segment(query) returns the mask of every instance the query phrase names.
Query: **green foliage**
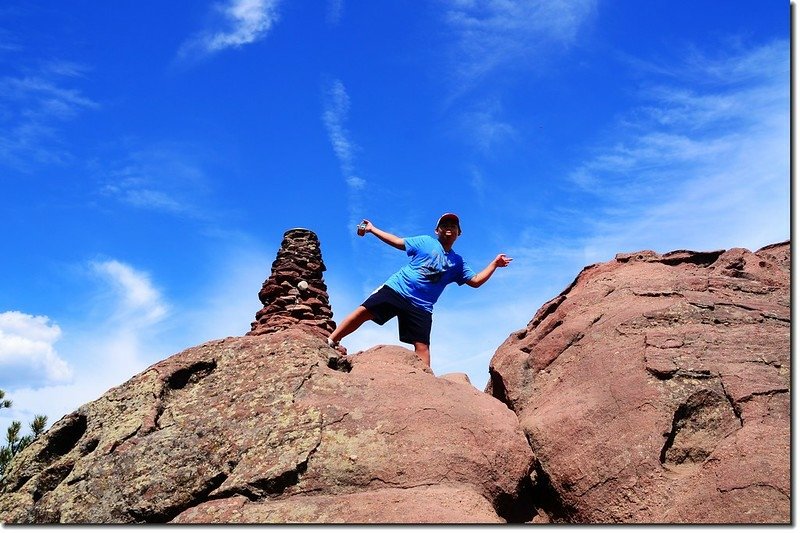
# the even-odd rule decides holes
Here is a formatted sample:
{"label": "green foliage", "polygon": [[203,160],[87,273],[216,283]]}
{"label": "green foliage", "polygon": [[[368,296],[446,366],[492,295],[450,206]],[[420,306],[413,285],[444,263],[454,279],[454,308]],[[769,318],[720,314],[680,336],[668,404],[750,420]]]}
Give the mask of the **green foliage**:
{"label": "green foliage", "polygon": [[[0,479],[2,479],[6,469],[15,455],[21,451],[43,433],[47,422],[47,417],[42,415],[36,415],[30,425],[31,434],[20,437],[21,422],[17,421],[13,421],[7,430],[6,437],[6,444],[0,448]],[[11,400],[4,400],[5,392],[0,389],[0,408],[9,408],[12,404]]]}
{"label": "green foliage", "polygon": [[12,404],[12,400],[4,400],[5,394],[4,390],[0,390],[0,408],[10,408]]}

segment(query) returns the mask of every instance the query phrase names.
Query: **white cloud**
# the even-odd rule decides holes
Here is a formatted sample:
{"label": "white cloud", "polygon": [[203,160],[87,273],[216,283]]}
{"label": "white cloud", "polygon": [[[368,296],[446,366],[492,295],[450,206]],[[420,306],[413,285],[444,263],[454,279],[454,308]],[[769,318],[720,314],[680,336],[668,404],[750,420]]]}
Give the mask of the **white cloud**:
{"label": "white cloud", "polygon": [[461,116],[461,124],[459,130],[470,132],[470,142],[484,153],[489,153],[496,148],[518,137],[517,130],[508,122],[501,118],[502,110],[498,101],[494,100],[490,102],[483,102],[473,110],[463,112]]}
{"label": "white cloud", "polygon": [[114,187],[107,190],[121,193],[120,199],[133,206],[143,208],[179,214],[187,212],[187,207],[176,200],[163,191],[154,190],[145,188],[128,188],[124,190]]}
{"label": "white cloud", "polygon": [[615,252],[650,248],[663,252],[679,248],[712,249],[740,246],[754,249],[789,237],[789,145],[788,42],[778,42],[719,58],[708,58],[695,51],[688,64],[663,70],[669,74],[661,84],[643,89],[640,104],[621,122],[617,136],[608,139],[568,177],[571,186],[598,199],[600,208],[584,213],[586,259],[592,261],[609,260]]}
{"label": "white cloud", "polygon": [[366,181],[360,177],[354,176],[350,176],[346,178],[346,182],[349,188],[357,190],[362,189],[366,186]]}
{"label": "white cloud", "polygon": [[526,80],[534,79],[539,71],[547,71],[552,61],[577,43],[580,31],[591,19],[596,7],[596,0],[439,0],[444,9],[444,28],[450,43],[445,47],[446,64],[436,76],[442,78],[447,88],[444,105],[455,109],[455,119],[452,126],[457,135],[486,155],[518,140],[519,136],[517,125],[522,118],[505,116],[501,105],[505,92],[510,90],[522,72]]}
{"label": "white cloud", "polygon": [[151,325],[163,319],[169,313],[160,293],[152,284],[148,275],[116,260],[110,260],[101,262],[93,262],[91,266],[94,272],[101,275],[109,284],[112,289],[110,296],[118,301],[116,316],[124,319],[126,323],[139,327]]}
{"label": "white cloud", "polygon": [[471,176],[470,185],[474,192],[481,205],[483,205],[485,198],[486,181],[480,169],[474,167],[470,169]]}
{"label": "white cloud", "polygon": [[161,143],[134,150],[124,159],[109,165],[110,170],[104,171],[99,179],[101,194],[133,207],[158,212],[195,219],[207,219],[211,210],[199,206],[209,189],[209,182],[196,155],[200,150],[172,143]]}
{"label": "white cloud", "polygon": [[350,101],[349,96],[341,80],[334,80],[326,90],[323,116],[323,120],[329,135],[330,142],[340,164],[342,173],[347,177],[353,173],[353,162],[355,146],[350,139],[350,135],[345,126],[350,108]]}
{"label": "white cloud", "polygon": [[355,170],[354,158],[357,147],[351,139],[350,134],[346,127],[350,106],[350,98],[343,83],[338,79],[332,81],[325,91],[324,98],[323,121],[327,130],[332,147],[340,165],[340,169],[348,189],[348,210],[349,214],[348,227],[352,227],[360,221],[363,210],[362,191],[369,185],[366,180],[354,174]]}
{"label": "white cloud", "polygon": [[181,48],[179,52],[179,56],[186,57],[196,53],[203,54],[211,54],[229,48],[237,48],[262,40],[278,20],[278,7],[281,0],[229,0],[225,5],[219,4],[215,6],[223,19],[220,24],[224,29],[206,31],[188,40]]}
{"label": "white cloud", "polygon": [[74,120],[81,112],[99,108],[98,103],[84,95],[80,89],[71,86],[71,81],[84,75],[85,68],[77,64],[65,62],[53,62],[39,68],[36,72],[18,76],[9,75],[0,77],[0,162],[28,172],[38,163],[63,163],[72,157],[65,139],[60,130],[61,124]]}
{"label": "white cloud", "polygon": [[328,8],[326,18],[327,24],[335,25],[339,23],[341,19],[344,8],[344,0],[328,0]]}
{"label": "white cloud", "polygon": [[73,89],[67,89],[56,85],[53,81],[44,79],[40,77],[27,77],[25,78],[4,78],[3,83],[4,94],[14,100],[31,102],[36,105],[25,112],[26,116],[41,119],[45,117],[51,117],[63,120],[72,119],[81,109],[98,107],[95,102],[83,96],[80,91]]}
{"label": "white cloud", "polygon": [[595,10],[596,0],[443,0],[446,7],[445,22],[456,33],[455,64],[461,82],[475,82],[495,69],[513,63],[521,63],[527,66],[540,57],[543,51],[551,51],[554,46],[568,46],[575,42],[581,27]]}
{"label": "white cloud", "polygon": [[0,373],[3,377],[0,381],[0,386],[6,387],[25,382],[48,383],[68,381],[72,376],[72,369],[56,352],[54,345],[61,336],[61,330],[58,325],[50,323],[50,319],[45,316],[33,316],[18,311],[0,312]]}

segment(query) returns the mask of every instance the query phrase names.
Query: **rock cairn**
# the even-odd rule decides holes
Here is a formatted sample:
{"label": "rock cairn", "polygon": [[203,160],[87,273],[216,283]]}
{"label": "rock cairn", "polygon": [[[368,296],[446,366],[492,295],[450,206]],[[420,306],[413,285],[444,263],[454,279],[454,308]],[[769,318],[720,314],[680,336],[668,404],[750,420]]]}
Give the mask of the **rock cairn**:
{"label": "rock cairn", "polygon": [[246,335],[261,335],[281,330],[300,324],[318,328],[328,334],[335,329],[326,285],[323,280],[323,273],[326,269],[322,260],[319,240],[315,233],[307,229],[296,228],[286,231],[275,261],[273,261],[271,275],[264,283],[259,293],[259,298],[264,307],[255,314],[256,321],[251,323],[251,331]]}

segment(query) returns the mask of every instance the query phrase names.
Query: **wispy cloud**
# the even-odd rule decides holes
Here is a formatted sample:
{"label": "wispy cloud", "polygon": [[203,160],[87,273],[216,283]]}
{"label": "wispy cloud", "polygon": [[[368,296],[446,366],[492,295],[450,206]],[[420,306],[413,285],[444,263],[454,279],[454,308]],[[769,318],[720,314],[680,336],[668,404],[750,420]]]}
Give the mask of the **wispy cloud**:
{"label": "wispy cloud", "polygon": [[359,220],[359,214],[363,211],[361,192],[368,185],[367,181],[355,174],[355,153],[358,149],[357,145],[351,140],[351,136],[346,127],[350,106],[350,98],[343,83],[338,79],[332,81],[325,90],[324,100],[323,121],[327,130],[332,147],[340,165],[340,169],[348,188],[348,205],[350,217],[348,224],[353,227]]}
{"label": "wispy cloud", "polygon": [[470,180],[470,185],[481,205],[484,205],[485,197],[486,181],[481,170],[476,167],[472,167],[470,170],[471,179]]}
{"label": "wispy cloud", "polygon": [[471,109],[465,111],[461,114],[459,130],[471,132],[469,139],[470,143],[482,152],[487,154],[500,147],[518,138],[518,133],[515,127],[502,117],[502,106],[496,98],[490,101],[483,101]]}
{"label": "wispy cloud", "polygon": [[616,251],[634,248],[680,247],[709,248],[740,246],[755,248],[789,237],[789,43],[777,42],[721,57],[708,57],[695,51],[683,65],[670,66],[660,84],[652,84],[642,90],[640,103],[621,121],[615,136],[598,145],[594,156],[581,163],[569,176],[569,183],[583,194],[588,194],[600,200],[600,208],[584,215],[589,235],[586,244],[587,259],[606,260]]}
{"label": "wispy cloud", "polygon": [[335,25],[339,23],[341,19],[343,13],[344,7],[344,0],[328,0],[327,9],[326,19],[327,23],[331,25]]}
{"label": "wispy cloud", "polygon": [[581,31],[591,20],[596,8],[597,0],[439,0],[443,8],[444,31],[449,40],[445,53],[447,58],[441,76],[446,87],[444,105],[453,115],[451,126],[454,133],[485,156],[519,140],[518,123],[519,117],[508,116],[501,105],[522,73],[529,80],[577,43]]}
{"label": "wispy cloud", "polygon": [[100,193],[132,207],[196,219],[208,218],[209,210],[201,208],[199,204],[209,188],[209,182],[201,165],[186,147],[168,143],[162,143],[131,151],[126,158],[110,165],[110,171],[101,171],[100,184]]}
{"label": "wispy cloud", "polygon": [[84,111],[98,108],[99,104],[85,95],[75,85],[85,75],[86,69],[80,65],[68,62],[52,62],[41,66],[34,72],[0,77],[0,162],[18,169],[29,171],[38,163],[64,163],[72,158],[68,144],[61,131],[62,125],[74,119]]}
{"label": "wispy cloud", "polygon": [[350,106],[350,98],[341,80],[334,80],[326,90],[324,105],[323,120],[328,132],[333,149],[340,163],[342,172],[346,177],[353,173],[353,156],[356,148],[350,139],[350,135],[345,126],[348,117]]}
{"label": "wispy cloud", "polygon": [[259,41],[265,37],[278,19],[278,7],[281,0],[229,0],[224,4],[216,4],[215,9],[219,16],[218,27],[204,31],[188,39],[181,47],[178,56],[186,58],[198,55],[202,56],[215,53],[230,48],[238,48]]}
{"label": "wispy cloud", "polygon": [[596,0],[563,1],[543,0],[444,0],[446,25],[455,33],[455,46],[453,50],[454,65],[460,84],[477,82],[496,68],[514,63],[528,67],[533,62],[541,59],[541,53],[556,46],[568,46],[575,42],[582,26],[595,10]]}
{"label": "wispy cloud", "polygon": [[153,285],[148,274],[137,270],[130,266],[117,260],[91,262],[91,269],[104,280],[110,289],[107,294],[116,301],[116,312],[114,318],[134,327],[143,327],[157,323],[167,315],[168,309],[162,300],[161,294]]}

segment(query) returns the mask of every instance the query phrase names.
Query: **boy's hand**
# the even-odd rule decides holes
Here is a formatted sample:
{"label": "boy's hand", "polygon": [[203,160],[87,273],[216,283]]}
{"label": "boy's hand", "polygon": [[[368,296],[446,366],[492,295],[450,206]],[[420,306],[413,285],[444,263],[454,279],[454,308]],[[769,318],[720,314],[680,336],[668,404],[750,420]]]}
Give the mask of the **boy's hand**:
{"label": "boy's hand", "polygon": [[504,254],[500,254],[495,258],[494,262],[495,266],[500,267],[505,267],[514,259],[509,257]]}
{"label": "boy's hand", "polygon": [[371,233],[374,227],[370,221],[363,219],[361,223],[357,226],[357,233],[359,236],[363,236],[367,233]]}

